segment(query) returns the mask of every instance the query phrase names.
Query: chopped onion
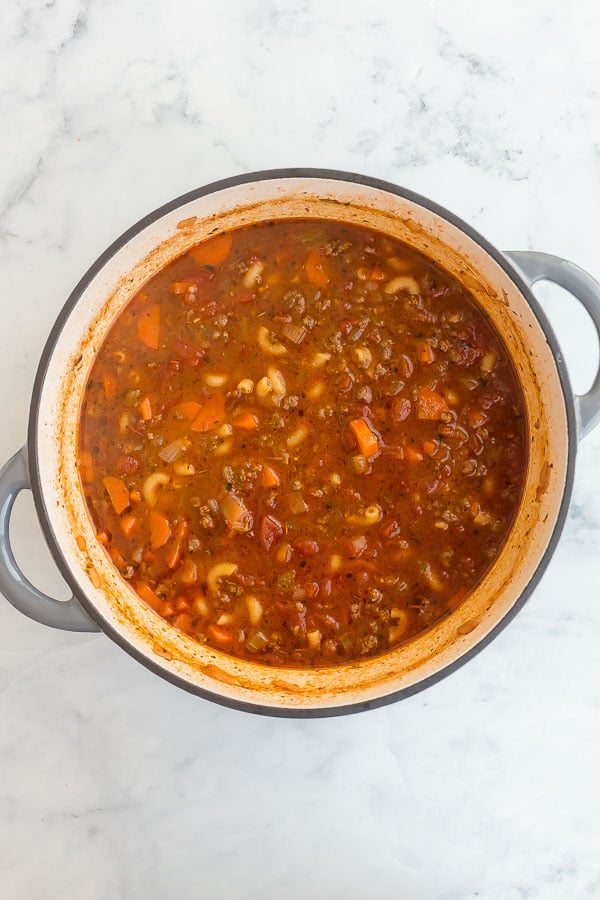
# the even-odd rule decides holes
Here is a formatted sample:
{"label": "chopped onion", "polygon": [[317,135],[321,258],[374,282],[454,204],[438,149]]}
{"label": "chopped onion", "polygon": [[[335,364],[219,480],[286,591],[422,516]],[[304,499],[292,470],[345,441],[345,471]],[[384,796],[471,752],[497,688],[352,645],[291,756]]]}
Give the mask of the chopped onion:
{"label": "chopped onion", "polygon": [[161,450],[158,455],[161,459],[167,463],[171,463],[178,459],[182,452],[188,449],[189,445],[190,445],[188,440],[181,438],[173,441]]}
{"label": "chopped onion", "polygon": [[281,327],[281,333],[293,343],[297,345],[301,344],[307,334],[307,330],[305,327],[291,323],[284,323]]}

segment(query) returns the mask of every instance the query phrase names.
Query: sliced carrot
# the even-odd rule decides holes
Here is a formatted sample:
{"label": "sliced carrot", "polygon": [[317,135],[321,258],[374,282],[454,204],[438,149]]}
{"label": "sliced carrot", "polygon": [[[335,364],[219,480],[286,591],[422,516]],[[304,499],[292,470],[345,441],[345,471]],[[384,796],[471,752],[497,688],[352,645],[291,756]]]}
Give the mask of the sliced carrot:
{"label": "sliced carrot", "polygon": [[195,418],[191,426],[191,431],[203,432],[208,431],[216,427],[222,423],[225,417],[224,398],[222,393],[215,392],[202,405]]}
{"label": "sliced carrot", "polygon": [[160,333],[160,305],[154,304],[143,311],[137,322],[137,332],[140,339],[147,347],[154,350],[158,349]]}
{"label": "sliced carrot", "polygon": [[388,277],[386,273],[383,269],[377,267],[372,269],[369,275],[369,280],[374,281],[382,281],[387,279]]}
{"label": "sliced carrot", "polygon": [[145,581],[136,581],[133,585],[134,589],[144,602],[153,609],[158,612],[161,612],[163,608],[163,602]]}
{"label": "sliced carrot", "polygon": [[423,454],[419,451],[411,447],[403,447],[403,453],[404,459],[409,462],[414,463],[423,461]]}
{"label": "sliced carrot", "polygon": [[181,520],[177,527],[174,540],[167,549],[166,562],[170,569],[175,570],[179,564],[183,547],[183,543],[188,533],[189,525],[188,520]]}
{"label": "sliced carrot", "polygon": [[327,268],[326,260],[322,253],[318,250],[313,250],[308,256],[305,266],[306,273],[310,281],[314,284],[320,287],[326,287],[330,280]]}
{"label": "sliced carrot", "polygon": [[487,421],[487,417],[485,413],[478,409],[474,408],[469,411],[468,416],[469,423],[472,428],[477,428],[483,425]]}
{"label": "sliced carrot", "polygon": [[417,418],[421,420],[440,420],[448,411],[448,407],[443,397],[435,391],[425,387],[421,387],[418,392],[417,401]]}
{"label": "sliced carrot", "polygon": [[193,260],[200,265],[216,266],[221,264],[228,256],[231,250],[233,241],[230,234],[225,233],[208,240],[191,249],[189,253]]}
{"label": "sliced carrot", "polygon": [[185,418],[192,422],[195,419],[201,408],[201,404],[195,401],[182,401],[175,406],[175,411],[181,414]]}
{"label": "sliced carrot", "polygon": [[119,515],[129,507],[130,501],[129,492],[126,485],[121,479],[111,476],[104,476],[103,483],[116,513]]}
{"label": "sliced carrot", "polygon": [[198,579],[198,571],[196,563],[190,559],[186,559],[179,569],[177,577],[180,582],[187,585],[192,585],[196,583]]}
{"label": "sliced carrot", "polygon": [[279,477],[274,469],[264,463],[261,474],[261,483],[264,488],[275,488],[280,486],[280,481]]}
{"label": "sliced carrot", "polygon": [[103,388],[105,396],[108,401],[112,401],[116,397],[117,389],[117,379],[113,374],[109,373],[104,375],[102,380]]}
{"label": "sliced carrot", "polygon": [[236,641],[236,635],[229,630],[221,626],[210,624],[208,628],[209,633],[217,643],[223,646],[230,645]]}
{"label": "sliced carrot", "polygon": [[79,455],[79,465],[81,477],[84,484],[92,482],[94,479],[94,469],[92,456],[89,451],[81,451]]}
{"label": "sliced carrot", "polygon": [[434,352],[432,348],[427,342],[422,342],[419,346],[417,350],[417,358],[420,363],[424,365],[432,364],[435,360],[435,356]]}
{"label": "sliced carrot", "polygon": [[149,514],[150,526],[150,544],[153,551],[164,546],[171,536],[171,526],[168,518],[162,512],[152,509]]}
{"label": "sliced carrot", "polygon": [[372,457],[379,452],[380,448],[378,436],[369,426],[365,419],[361,418],[350,421],[350,426],[358,445],[359,450],[362,455],[368,458]]}
{"label": "sliced carrot", "polygon": [[230,532],[249,532],[253,524],[253,516],[246,507],[243,501],[230,492],[219,502],[221,513]]}
{"label": "sliced carrot", "polygon": [[188,613],[183,612],[178,615],[173,622],[174,627],[181,631],[186,632],[191,630],[192,626],[192,616]]}
{"label": "sliced carrot", "polygon": [[233,422],[234,426],[240,429],[249,431],[256,429],[259,423],[258,417],[252,413],[244,412],[237,417]]}
{"label": "sliced carrot", "polygon": [[431,456],[436,452],[437,446],[436,442],[431,440],[427,440],[423,442],[422,447],[423,451],[426,455]]}
{"label": "sliced carrot", "polygon": [[140,402],[139,407],[140,415],[144,421],[149,421],[152,417],[152,410],[150,398],[146,397]]}
{"label": "sliced carrot", "polygon": [[129,515],[123,516],[120,521],[120,526],[123,533],[128,537],[132,537],[138,529],[141,521],[135,516],[129,513]]}

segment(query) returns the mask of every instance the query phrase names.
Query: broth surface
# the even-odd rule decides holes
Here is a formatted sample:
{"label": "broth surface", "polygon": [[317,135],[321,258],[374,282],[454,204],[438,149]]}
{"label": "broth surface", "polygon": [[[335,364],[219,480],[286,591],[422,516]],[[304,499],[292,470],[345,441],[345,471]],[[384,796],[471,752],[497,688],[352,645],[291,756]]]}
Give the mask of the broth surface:
{"label": "broth surface", "polygon": [[85,389],[79,425],[79,470],[95,532],[118,570],[146,603],[176,628],[221,651],[258,662],[294,666],[332,665],[379,654],[423,631],[463,600],[497,557],[515,517],[526,473],[527,432],[523,399],[509,356],[497,332],[466,290],[430,262],[401,243],[365,228],[314,219],[259,224],[203,242],[162,270],[137,293],[115,322],[97,355]]}

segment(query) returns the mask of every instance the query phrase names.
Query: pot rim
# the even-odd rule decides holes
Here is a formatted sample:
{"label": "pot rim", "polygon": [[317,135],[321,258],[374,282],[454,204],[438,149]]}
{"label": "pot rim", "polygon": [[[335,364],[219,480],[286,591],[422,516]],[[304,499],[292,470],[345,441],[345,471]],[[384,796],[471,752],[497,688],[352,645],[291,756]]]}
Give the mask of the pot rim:
{"label": "pot rim", "polygon": [[[419,194],[385,180],[341,170],[314,168],[283,168],[256,171],[215,181],[186,193],[153,210],[121,234],[92,264],[76,285],[57,316],[42,352],[33,386],[29,418],[27,444],[32,492],[41,527],[52,556],[63,577],[84,609],[106,635],[131,656],[155,674],[190,693],[233,709],[264,715],[291,718],[322,718],[349,714],[384,706],[413,695],[442,680],[472,659],[503,631],[522,608],[540,581],[554,552],[564,526],[572,492],[577,444],[577,424],[574,397],[568,373],[558,341],[543,310],[530,288],[510,261],[471,226],[443,207]],[[471,649],[443,668],[413,685],[383,696],[345,705],[322,708],[297,708],[270,706],[236,700],[198,686],[171,672],[164,671],[149,657],[130,644],[99,612],[80,589],[52,529],[44,500],[38,463],[38,431],[41,390],[56,343],[71,312],[88,286],[108,261],[136,235],[148,226],[186,203],[225,189],[255,182],[296,178],[312,178],[365,185],[401,197],[426,209],[458,228],[477,244],[498,264],[517,287],[534,313],[554,357],[565,404],[567,423],[567,466],[563,494],[555,525],[542,557],[530,581],[512,606],[492,630]]]}

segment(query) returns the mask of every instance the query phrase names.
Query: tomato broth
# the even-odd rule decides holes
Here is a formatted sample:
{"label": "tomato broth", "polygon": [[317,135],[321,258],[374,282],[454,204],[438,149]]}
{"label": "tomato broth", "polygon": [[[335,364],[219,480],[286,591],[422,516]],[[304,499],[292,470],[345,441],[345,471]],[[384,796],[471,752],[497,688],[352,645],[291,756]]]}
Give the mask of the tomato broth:
{"label": "tomato broth", "polygon": [[513,522],[522,494],[527,458],[527,427],[522,394],[505,345],[489,320],[465,288],[430,261],[389,237],[360,226],[309,219],[267,222],[210,238],[169,264],[141,289],[118,317],[99,350],[87,382],[80,417],[78,463],[88,508],[99,539],[120,573],[155,612],[195,640],[232,655],[272,665],[308,666],[344,663],[384,652],[424,631],[466,598],[496,559]]}

